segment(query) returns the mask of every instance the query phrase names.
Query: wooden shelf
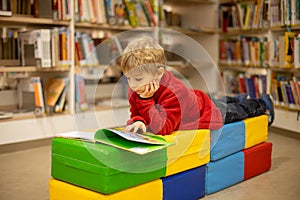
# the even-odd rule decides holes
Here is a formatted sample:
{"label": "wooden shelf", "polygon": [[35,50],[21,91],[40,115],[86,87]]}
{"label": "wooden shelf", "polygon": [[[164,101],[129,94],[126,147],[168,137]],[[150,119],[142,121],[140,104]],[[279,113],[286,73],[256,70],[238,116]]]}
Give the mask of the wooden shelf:
{"label": "wooden shelf", "polygon": [[287,72],[296,73],[300,72],[300,68],[284,68],[270,67],[264,68],[266,67],[252,67],[235,64],[227,64],[219,63],[219,68],[222,69],[227,70],[225,69],[232,70],[246,71],[250,69],[267,70],[276,71]]}
{"label": "wooden shelf", "polygon": [[296,71],[296,73],[300,72],[300,68],[275,68],[269,67],[271,68],[267,68],[270,69],[272,71],[284,72],[288,72],[295,73]]}
{"label": "wooden shelf", "polygon": [[300,112],[300,108],[293,108],[289,106],[285,105],[274,105],[275,108],[280,109],[291,111]]}
{"label": "wooden shelf", "polygon": [[221,32],[219,32],[220,36],[237,36],[241,35],[254,34],[263,34],[268,32],[268,29],[252,29],[250,30],[233,30],[226,32],[219,31]]}
{"label": "wooden shelf", "polygon": [[274,32],[284,32],[288,31],[289,28],[291,31],[300,31],[300,24],[297,25],[288,26],[282,27],[283,26],[277,27],[270,27],[270,30]]}
{"label": "wooden shelf", "polygon": [[133,29],[133,27],[129,26],[112,26],[108,24],[95,24],[87,22],[76,22],[75,25],[76,28],[83,28],[87,29],[85,28],[92,29],[103,29],[108,30],[123,31]]}
{"label": "wooden shelf", "polygon": [[2,25],[4,23],[7,25],[26,25],[24,26],[32,25],[36,25],[43,26],[41,25],[54,26],[66,26],[70,24],[70,22],[68,21],[56,21],[51,19],[41,18],[34,18],[33,16],[27,15],[14,15],[10,17],[0,17],[0,21]]}
{"label": "wooden shelf", "polygon": [[59,71],[63,72],[67,72],[71,69],[68,67],[56,67],[40,69],[37,69],[36,66],[16,66],[14,67],[0,67],[0,72],[55,72]]}
{"label": "wooden shelf", "polygon": [[170,3],[174,4],[173,3],[181,5],[183,4],[187,5],[185,4],[213,4],[217,3],[217,0],[184,0],[186,1],[180,0],[165,0],[164,3],[167,4],[172,4]]}

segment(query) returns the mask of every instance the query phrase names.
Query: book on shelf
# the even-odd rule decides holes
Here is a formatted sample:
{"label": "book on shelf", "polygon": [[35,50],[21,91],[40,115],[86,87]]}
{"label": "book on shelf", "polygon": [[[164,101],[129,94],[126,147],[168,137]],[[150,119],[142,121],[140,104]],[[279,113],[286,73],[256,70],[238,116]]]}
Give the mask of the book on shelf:
{"label": "book on shelf", "polygon": [[125,8],[126,12],[126,15],[130,25],[134,27],[138,26],[137,16],[134,4],[134,2],[130,0],[124,0],[124,4],[126,9]]}
{"label": "book on shelf", "polygon": [[63,89],[63,90],[60,95],[54,107],[53,111],[57,113],[60,113],[64,111],[65,109],[66,104],[67,100],[67,94],[68,86],[65,86]]}
{"label": "book on shelf", "polygon": [[112,129],[100,129],[95,132],[79,132],[79,131],[63,133],[61,134],[57,134],[56,137],[60,137],[64,138],[75,139],[91,142],[97,143],[101,143],[107,145],[112,146],[119,149],[142,155],[148,153],[166,148],[174,143],[168,142],[161,136],[155,135],[151,133],[142,133],[144,134],[122,131],[124,130]]}
{"label": "book on shelf", "polygon": [[35,113],[36,115],[40,115],[44,113],[45,111],[45,107],[43,91],[42,85],[40,77],[31,77],[31,79],[33,86],[34,90],[35,104],[35,112],[41,112],[39,113]]}
{"label": "book on shelf", "polygon": [[41,81],[41,78],[37,76],[32,76],[34,77],[20,79],[17,86],[17,94],[18,108],[21,109],[32,111],[34,110],[38,110],[39,114],[39,115],[44,113],[45,111],[45,106],[43,89]]}
{"label": "book on shelf", "polygon": [[77,66],[95,66],[99,65],[99,60],[97,52],[97,49],[94,41],[88,33],[78,32],[76,32],[75,35],[75,59],[77,60],[76,63]]}
{"label": "book on shelf", "polygon": [[152,22],[148,24],[151,24],[151,26],[155,26],[154,27],[158,25],[158,22],[156,16],[155,18],[155,14],[152,8],[149,0],[141,0],[142,5],[146,14],[148,18],[148,21]]}
{"label": "book on shelf", "polygon": [[294,32],[285,32],[284,49],[285,56],[284,57],[284,68],[292,68],[294,65],[294,39],[296,35],[296,33]]}
{"label": "book on shelf", "polygon": [[1,0],[0,3],[0,16],[12,16],[11,4],[10,0]]}
{"label": "book on shelf", "polygon": [[71,62],[71,36],[71,30],[67,28],[63,27],[58,29],[58,34],[59,56],[59,66],[70,66]]}
{"label": "book on shelf", "polygon": [[228,2],[221,4],[219,11],[219,25],[223,32],[238,30],[253,30],[260,29],[264,28],[267,21],[266,17],[268,10],[268,2],[263,0],[257,0],[255,1],[250,1],[232,2]]}
{"label": "book on shelf", "polygon": [[106,21],[106,15],[105,4],[104,0],[93,0],[95,5],[96,17],[96,22],[100,24],[106,23],[107,19]]}
{"label": "book on shelf", "polygon": [[263,11],[264,0],[257,0],[257,4],[255,6],[255,11],[252,27],[254,29],[258,29],[260,26],[260,22],[261,24]]}
{"label": "book on shelf", "polygon": [[291,76],[291,74],[284,73],[280,73],[280,72],[276,73],[274,72],[272,76],[271,83],[271,93],[275,103],[275,105],[284,106],[294,109],[300,109],[300,78],[296,76]]}
{"label": "book on shelf", "polygon": [[[66,77],[52,77],[54,78],[50,78],[46,84],[45,89],[45,94],[46,104],[50,109],[55,111],[55,107],[58,103],[58,105],[63,104],[65,101],[64,97],[63,97],[67,91],[69,79]],[[64,101],[64,102],[60,102],[60,101]]]}
{"label": "book on shelf", "polygon": [[38,67],[39,68],[48,68],[52,66],[51,59],[51,46],[50,42],[51,40],[51,36],[50,29],[36,29],[29,31],[20,33],[21,58],[21,62],[23,66],[30,65],[34,65]]}
{"label": "book on shelf", "polygon": [[114,0],[105,0],[105,4],[107,21],[109,25],[116,25],[117,23],[117,21],[115,13]]}
{"label": "book on shelf", "polygon": [[144,27],[151,26],[151,23],[149,23],[147,16],[144,9],[143,8],[141,2],[138,1],[133,3],[134,5],[135,11],[137,18],[136,16],[138,26]]}
{"label": "book on shelf", "polygon": [[300,20],[300,2],[297,0],[287,0],[285,1],[271,0],[269,4],[269,19],[271,27],[282,26],[288,25],[287,26],[295,25],[299,24]]}
{"label": "book on shelf", "polygon": [[[19,60],[19,53],[18,55],[19,47],[18,38],[19,32],[16,30],[15,30],[8,28],[2,28],[0,31],[0,36],[1,34],[0,41],[0,59],[3,60]],[[5,64],[13,65],[15,64],[14,62],[10,62]],[[19,62],[17,62],[18,64],[19,66]]]}
{"label": "book on shelf", "polygon": [[76,74],[75,77],[75,94],[76,110],[80,111],[88,109],[88,103],[86,91],[86,87],[84,78],[81,76]]}
{"label": "book on shelf", "polygon": [[[298,33],[298,34],[294,39],[294,64],[295,68],[299,69],[300,67],[300,33]],[[300,5],[300,2],[299,3]]]}

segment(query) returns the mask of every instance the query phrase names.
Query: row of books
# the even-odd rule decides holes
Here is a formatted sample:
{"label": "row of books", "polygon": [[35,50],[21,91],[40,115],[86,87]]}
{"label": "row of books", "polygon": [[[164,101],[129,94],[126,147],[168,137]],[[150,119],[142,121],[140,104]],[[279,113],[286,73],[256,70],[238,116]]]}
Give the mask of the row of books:
{"label": "row of books", "polygon": [[12,14],[11,8],[11,4],[10,0],[1,0],[0,3],[0,16],[11,16]]}
{"label": "row of books", "polygon": [[288,25],[286,26],[299,25],[300,23],[300,1],[298,0],[270,0],[269,9],[269,16],[270,26],[273,27],[279,26],[283,26]]}
{"label": "row of books", "polygon": [[45,86],[44,92],[45,94],[45,101],[47,108],[47,112],[52,112],[59,113],[65,111],[66,106],[68,98],[69,81],[69,77],[53,77],[55,78],[50,78],[47,82]]}
{"label": "row of books", "polygon": [[[16,65],[29,66],[36,66],[42,68],[46,68],[71,65],[71,34],[69,29],[63,27],[63,28],[55,27],[51,29],[37,29],[24,32],[20,32],[12,29],[7,29],[4,34],[3,29],[0,30],[1,37],[0,40],[0,60],[4,60],[8,59],[21,61]],[[103,40],[110,37],[100,30],[101,34],[94,34],[100,31],[94,31],[90,33],[76,32],[74,37],[75,43],[75,66],[95,66],[99,64],[98,55],[102,52],[98,52],[96,48]],[[107,48],[111,48],[108,45]]]}
{"label": "row of books", "polygon": [[49,68],[53,66],[69,66],[71,63],[71,33],[69,29],[65,28],[58,28],[57,27],[50,29],[37,29],[24,32],[21,32],[19,37],[20,43],[21,66],[25,66],[32,65],[43,68]]}
{"label": "row of books", "polygon": [[267,1],[261,0],[254,1],[244,1],[236,3],[231,3],[221,4],[219,8],[219,27],[225,32],[236,30],[244,30],[259,29],[264,28],[265,24],[267,21],[267,16],[268,8]]}
{"label": "row of books", "polygon": [[271,93],[276,106],[284,106],[293,109],[300,109],[300,77],[298,76],[293,76],[286,74],[280,73],[276,72],[278,73],[273,73],[271,83]]}
{"label": "row of books", "polygon": [[220,64],[232,65],[233,64],[246,66],[259,67],[268,67],[293,68],[300,68],[300,34],[293,32],[285,32],[285,34],[277,37],[270,41],[265,37],[255,37],[241,36],[237,39],[223,39],[219,40],[219,58]]}
{"label": "row of books", "polygon": [[165,21],[165,25],[168,27],[181,27],[181,15],[172,11],[173,10],[164,9]]}
{"label": "row of books", "polygon": [[38,76],[34,76],[32,77],[20,79],[18,83],[17,89],[18,101],[18,105],[19,109],[26,110],[35,110],[35,114],[40,116],[46,113],[51,113],[53,112],[57,113],[65,111],[67,99],[68,82],[68,78],[50,78],[47,82],[43,88],[42,79]]}
{"label": "row of books", "polygon": [[16,30],[9,29],[5,28],[1,28],[3,29],[0,29],[0,36],[1,34],[0,41],[0,59],[19,59],[19,55],[18,52],[19,46],[18,42],[19,32]]}
{"label": "row of books", "polygon": [[76,0],[75,3],[75,11],[76,21],[83,22],[96,23],[100,24],[107,23],[111,25],[126,25],[130,24],[132,26],[157,26],[159,22],[158,13],[158,9],[159,5],[157,0]]}
{"label": "row of books", "polygon": [[[27,78],[21,79],[18,84],[18,98],[19,100],[18,105],[20,109],[33,109],[40,112],[39,114],[55,113],[59,113],[64,112],[67,108],[68,97],[69,89],[69,77],[55,77],[49,78],[43,86],[40,76],[35,76]],[[75,75],[75,95],[76,93],[75,101],[76,105],[80,110],[84,110],[88,108],[87,97],[86,99],[85,83],[83,78],[79,75]],[[31,93],[33,95],[27,95]],[[31,103],[31,105],[28,104]]]}
{"label": "row of books", "polygon": [[272,66],[282,68],[300,68],[300,33],[292,32],[285,32],[285,34],[278,37],[271,41],[270,42],[270,66]]}
{"label": "row of books", "polygon": [[68,20],[71,18],[70,5],[70,0],[1,0],[0,5],[0,16],[11,16],[15,14],[25,15],[29,15],[33,16],[37,18],[50,18],[56,20]]}
{"label": "row of books", "polygon": [[241,36],[237,39],[223,39],[219,40],[219,60],[220,64],[233,65],[239,65],[257,67],[268,67],[269,53],[268,55],[269,49],[269,45],[268,41],[266,37],[253,37]]}
{"label": "row of books", "polygon": [[249,76],[244,73],[239,73],[232,71],[225,71],[221,74],[224,82],[225,88],[226,93],[230,94],[234,94],[247,93],[250,97],[251,98],[257,98],[261,96],[262,95],[267,93],[267,79],[266,75],[251,75]]}

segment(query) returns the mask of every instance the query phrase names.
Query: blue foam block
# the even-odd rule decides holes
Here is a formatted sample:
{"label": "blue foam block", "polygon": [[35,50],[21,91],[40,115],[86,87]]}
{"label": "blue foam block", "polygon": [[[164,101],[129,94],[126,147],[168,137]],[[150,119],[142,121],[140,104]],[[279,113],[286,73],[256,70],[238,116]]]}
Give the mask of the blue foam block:
{"label": "blue foam block", "polygon": [[210,194],[216,192],[233,185],[242,181],[243,181],[244,175],[244,153],[242,152],[238,152],[222,159],[212,162],[208,163],[206,166],[206,194]]}
{"label": "blue foam block", "polygon": [[223,158],[227,156],[240,151],[244,149],[245,143],[245,123],[242,121],[238,121],[240,122],[237,122],[226,124],[220,129],[218,130],[211,131],[211,150],[210,157],[211,161],[215,161],[219,159]]}
{"label": "blue foam block", "polygon": [[170,176],[163,178],[162,177],[163,185],[163,199],[166,200],[183,200],[181,199],[190,200],[195,200],[201,198],[205,195],[205,169],[206,171],[205,165],[189,170]]}

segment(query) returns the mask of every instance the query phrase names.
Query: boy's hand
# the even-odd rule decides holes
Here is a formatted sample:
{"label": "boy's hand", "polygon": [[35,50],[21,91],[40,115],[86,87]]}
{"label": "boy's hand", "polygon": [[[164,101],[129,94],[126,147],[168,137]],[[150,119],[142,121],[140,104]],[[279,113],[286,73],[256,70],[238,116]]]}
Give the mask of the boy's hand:
{"label": "boy's hand", "polygon": [[132,124],[128,125],[125,129],[125,131],[129,132],[133,132],[137,133],[138,131],[142,131],[140,132],[145,133],[146,131],[146,127],[144,123],[140,121],[137,121]]}
{"label": "boy's hand", "polygon": [[159,82],[158,80],[154,80],[145,86],[145,90],[139,95],[141,98],[149,98],[153,96],[154,94],[159,88],[160,87]]}

